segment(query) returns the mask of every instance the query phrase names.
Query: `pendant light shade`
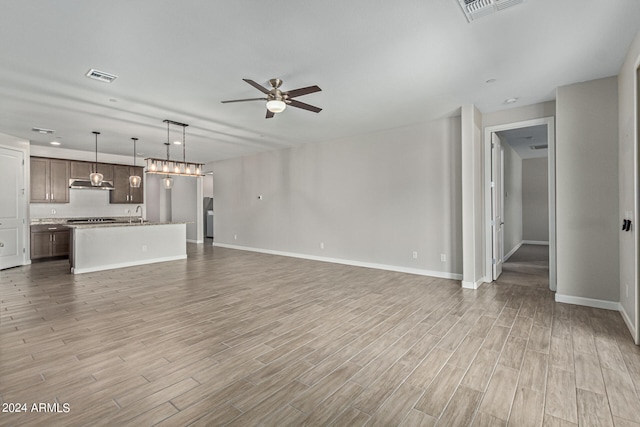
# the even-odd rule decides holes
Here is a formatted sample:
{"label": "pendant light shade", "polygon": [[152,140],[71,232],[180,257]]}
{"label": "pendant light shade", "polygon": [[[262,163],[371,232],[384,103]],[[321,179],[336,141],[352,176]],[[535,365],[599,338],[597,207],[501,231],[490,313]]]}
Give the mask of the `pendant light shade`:
{"label": "pendant light shade", "polygon": [[163,184],[164,188],[168,190],[172,189],[174,180],[171,176],[165,176],[167,177],[163,178]]}
{"label": "pendant light shade", "polygon": [[103,181],[103,174],[102,174],[98,172],[97,159],[97,139],[100,132],[95,131],[91,132],[95,135],[95,167],[94,172],[91,173],[89,178],[92,186],[101,186]]}
{"label": "pendant light shade", "polygon": [[[131,175],[129,178],[129,183],[131,188],[139,188],[141,184],[142,180],[140,176],[135,175]],[[133,140],[134,150],[134,166],[136,166],[136,143],[138,139],[139,138],[130,138]]]}

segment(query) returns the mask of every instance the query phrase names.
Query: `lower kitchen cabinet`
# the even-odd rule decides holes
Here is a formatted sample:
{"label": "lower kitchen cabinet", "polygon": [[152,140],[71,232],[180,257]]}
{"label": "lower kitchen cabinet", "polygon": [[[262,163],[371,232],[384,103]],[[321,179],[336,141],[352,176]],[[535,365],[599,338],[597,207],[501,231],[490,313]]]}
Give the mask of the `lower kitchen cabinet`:
{"label": "lower kitchen cabinet", "polygon": [[44,224],[31,226],[31,260],[52,257],[69,256],[70,231],[67,227],[59,225],[46,225]]}

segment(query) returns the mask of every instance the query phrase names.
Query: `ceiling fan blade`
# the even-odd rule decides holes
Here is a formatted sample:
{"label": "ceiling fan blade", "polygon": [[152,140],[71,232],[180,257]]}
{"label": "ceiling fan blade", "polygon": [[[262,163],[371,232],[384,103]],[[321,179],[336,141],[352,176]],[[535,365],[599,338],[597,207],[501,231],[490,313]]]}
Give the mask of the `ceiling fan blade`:
{"label": "ceiling fan blade", "polygon": [[312,86],[296,89],[289,91],[283,93],[288,96],[290,98],[292,98],[304,95],[321,91],[321,88],[316,85],[315,85],[313,86]]}
{"label": "ceiling fan blade", "polygon": [[250,79],[242,79],[246,82],[262,92],[266,94],[269,94],[269,90],[265,88],[261,85],[254,81]]}
{"label": "ceiling fan blade", "polygon": [[267,110],[265,119],[273,118],[275,114],[276,113],[270,112],[272,111]]}
{"label": "ceiling fan blade", "polygon": [[322,109],[322,108],[317,107],[295,100],[286,100],[287,104],[292,106],[295,107],[318,113],[323,110]]}
{"label": "ceiling fan blade", "polygon": [[261,100],[265,101],[269,99],[267,98],[252,98],[248,99],[230,100],[225,101],[221,101],[221,103],[230,103],[239,102],[252,101]]}

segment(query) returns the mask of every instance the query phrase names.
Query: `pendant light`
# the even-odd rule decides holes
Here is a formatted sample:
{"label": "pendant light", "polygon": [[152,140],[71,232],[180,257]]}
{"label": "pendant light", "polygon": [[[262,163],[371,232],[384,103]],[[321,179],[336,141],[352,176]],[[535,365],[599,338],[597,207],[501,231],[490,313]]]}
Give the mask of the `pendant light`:
{"label": "pendant light", "polygon": [[[129,183],[131,188],[139,188],[142,180],[140,176],[136,175],[131,175],[129,178]],[[130,138],[133,140],[134,152],[134,168],[136,165],[136,143],[138,139],[139,138]]]}
{"label": "pendant light", "polygon": [[[146,166],[145,173],[158,174],[165,175],[162,179],[164,188],[171,189],[174,181],[173,175],[194,177],[203,176],[201,171],[204,164],[200,163],[186,162],[186,127],[190,125],[170,120],[163,120],[167,125],[167,141],[163,144],[167,147],[166,159],[154,158],[145,158]],[[182,161],[170,159],[170,148],[171,144],[170,127],[172,125],[182,127],[182,142],[177,141],[173,144],[182,144],[183,157]]]}
{"label": "pendant light", "polygon": [[[166,147],[167,155],[167,160],[163,167],[163,172],[168,172],[169,168],[170,150],[170,122],[166,119],[167,125],[167,142],[165,143]],[[173,186],[173,178],[168,175],[163,179],[163,185],[166,190],[171,190]]]}
{"label": "pendant light", "polygon": [[95,168],[94,172],[90,174],[90,181],[92,186],[96,186],[97,187],[102,185],[103,179],[103,174],[102,174],[98,172],[97,151],[97,142],[98,136],[100,132],[95,131],[91,132],[95,135]]}

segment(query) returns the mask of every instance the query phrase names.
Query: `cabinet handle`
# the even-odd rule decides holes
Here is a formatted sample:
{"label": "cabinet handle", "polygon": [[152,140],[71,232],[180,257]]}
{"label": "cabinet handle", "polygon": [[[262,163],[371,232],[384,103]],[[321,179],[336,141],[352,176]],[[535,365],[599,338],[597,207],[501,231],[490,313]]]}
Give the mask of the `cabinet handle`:
{"label": "cabinet handle", "polygon": [[49,200],[49,194],[47,193],[45,193],[45,200]]}
{"label": "cabinet handle", "polygon": [[48,230],[57,230],[57,227],[48,227]]}
{"label": "cabinet handle", "polygon": [[53,234],[52,237],[53,238],[52,241],[55,242],[55,234]]}

